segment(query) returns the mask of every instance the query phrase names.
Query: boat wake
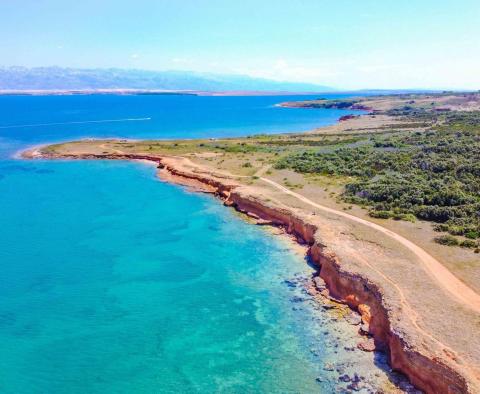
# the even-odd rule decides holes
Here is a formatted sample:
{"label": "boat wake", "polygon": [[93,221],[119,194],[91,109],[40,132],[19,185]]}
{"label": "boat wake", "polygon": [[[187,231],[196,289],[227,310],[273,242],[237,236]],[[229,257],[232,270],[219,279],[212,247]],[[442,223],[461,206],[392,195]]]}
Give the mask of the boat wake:
{"label": "boat wake", "polygon": [[99,123],[122,122],[145,121],[151,120],[150,116],[143,118],[134,118],[112,119],[97,120],[79,121],[60,122],[50,123],[44,123],[30,124],[16,125],[0,126],[0,129],[23,128],[26,127],[31,127],[52,126],[59,125],[80,124]]}

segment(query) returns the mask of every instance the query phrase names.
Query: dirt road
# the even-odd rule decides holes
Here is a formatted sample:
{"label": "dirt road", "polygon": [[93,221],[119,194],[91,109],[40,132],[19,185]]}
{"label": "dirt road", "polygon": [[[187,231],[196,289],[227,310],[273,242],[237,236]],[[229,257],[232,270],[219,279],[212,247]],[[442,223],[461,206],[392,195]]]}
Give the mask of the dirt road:
{"label": "dirt road", "polygon": [[260,177],[261,180],[269,184],[279,190],[298,199],[307,204],[320,210],[341,216],[374,229],[390,237],[403,245],[415,254],[419,259],[430,276],[434,279],[458,301],[472,309],[476,312],[480,314],[480,295],[461,281],[436,259],[417,245],[402,236],[387,229],[377,224],[344,212],[340,211],[318,204],[304,196],[289,189],[265,177]]}

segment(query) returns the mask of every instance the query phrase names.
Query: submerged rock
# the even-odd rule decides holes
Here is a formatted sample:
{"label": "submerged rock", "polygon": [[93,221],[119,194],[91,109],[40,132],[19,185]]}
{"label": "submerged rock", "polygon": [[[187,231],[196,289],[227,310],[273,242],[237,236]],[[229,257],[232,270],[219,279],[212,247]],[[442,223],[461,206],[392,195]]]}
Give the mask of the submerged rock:
{"label": "submerged rock", "polygon": [[304,302],[305,300],[304,298],[297,296],[295,296],[291,298],[291,302],[296,303]]}
{"label": "submerged rock", "polygon": [[322,278],[318,276],[316,276],[313,278],[313,282],[317,290],[321,291],[326,289],[326,284]]}
{"label": "submerged rock", "polygon": [[335,306],[331,304],[326,304],[322,305],[322,308],[326,310],[330,310],[335,308]]}
{"label": "submerged rock", "polygon": [[351,312],[344,317],[346,321],[350,324],[355,325],[360,325],[362,322],[361,316],[356,313],[352,312]]}
{"label": "submerged rock", "polygon": [[284,280],[283,283],[287,285],[287,286],[291,288],[295,288],[297,285],[297,283],[295,281],[291,280]]}
{"label": "submerged rock", "polygon": [[364,335],[369,335],[369,325],[367,324],[361,324],[360,328],[359,329],[359,334]]}
{"label": "submerged rock", "polygon": [[343,374],[345,375],[341,375],[339,378],[339,381],[346,382],[350,382],[351,380],[351,379],[347,374]]}
{"label": "submerged rock", "polygon": [[372,352],[376,350],[376,347],[373,339],[371,338],[368,339],[358,343],[357,346],[360,350],[367,352]]}
{"label": "submerged rock", "polygon": [[360,383],[354,382],[350,384],[347,387],[347,389],[355,391],[360,391],[362,389],[361,385],[358,384]]}

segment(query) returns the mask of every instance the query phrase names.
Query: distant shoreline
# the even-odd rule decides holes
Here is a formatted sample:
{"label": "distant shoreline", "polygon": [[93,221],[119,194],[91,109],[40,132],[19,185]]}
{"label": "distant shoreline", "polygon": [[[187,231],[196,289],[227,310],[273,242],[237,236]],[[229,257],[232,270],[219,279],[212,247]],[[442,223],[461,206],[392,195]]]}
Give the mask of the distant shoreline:
{"label": "distant shoreline", "polygon": [[[201,96],[264,96],[307,95],[330,94],[334,92],[302,92],[280,91],[206,91],[184,90],[166,90],[144,89],[66,89],[38,90],[34,89],[30,90],[0,90],[0,96],[56,96],[79,95],[178,95]],[[349,92],[340,92],[344,94]]]}

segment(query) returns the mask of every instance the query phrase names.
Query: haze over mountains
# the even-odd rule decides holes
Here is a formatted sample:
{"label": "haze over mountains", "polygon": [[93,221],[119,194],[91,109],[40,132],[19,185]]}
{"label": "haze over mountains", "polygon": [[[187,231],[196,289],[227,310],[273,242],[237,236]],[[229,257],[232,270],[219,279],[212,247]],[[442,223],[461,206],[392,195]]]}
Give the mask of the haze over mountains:
{"label": "haze over mountains", "polygon": [[131,69],[82,69],[51,67],[38,67],[34,68],[16,67],[1,67],[0,72],[0,90],[80,90],[113,89],[164,90],[222,91],[280,91],[303,92],[319,92],[334,91],[329,87],[307,83],[283,82],[251,77],[243,75],[215,74],[184,71],[151,71]]}

